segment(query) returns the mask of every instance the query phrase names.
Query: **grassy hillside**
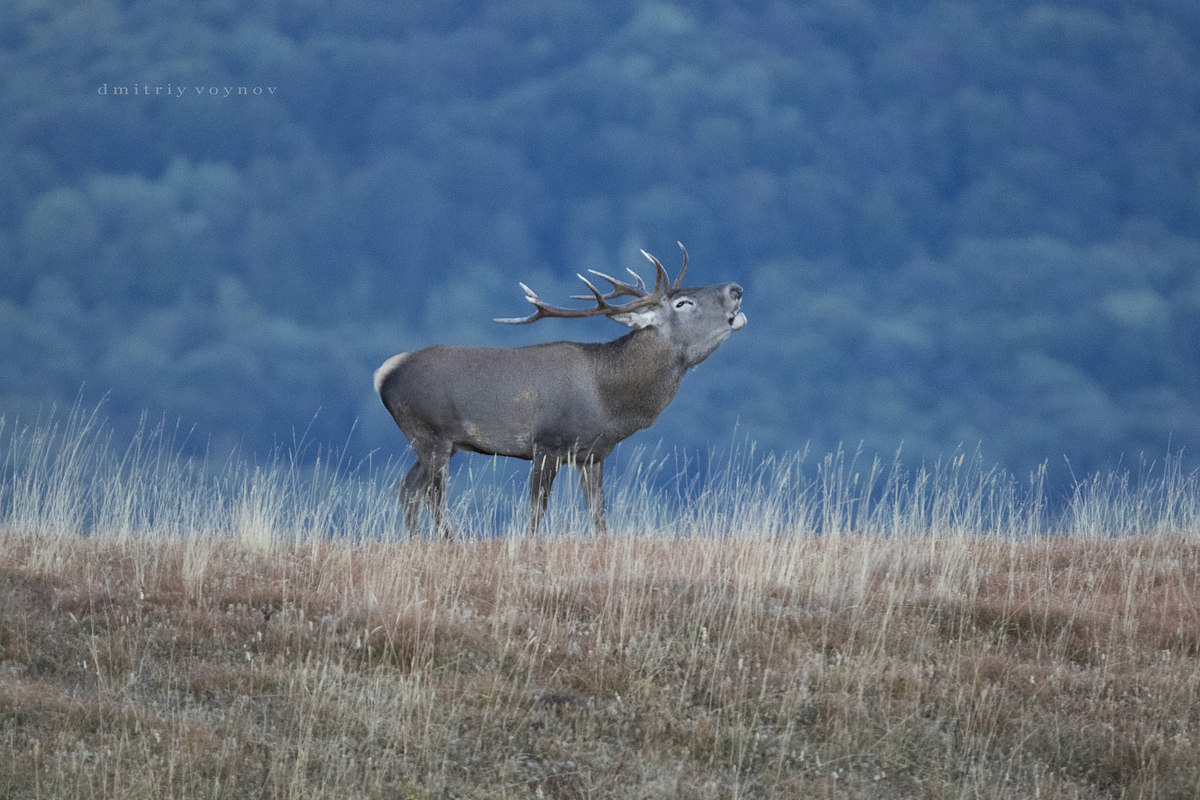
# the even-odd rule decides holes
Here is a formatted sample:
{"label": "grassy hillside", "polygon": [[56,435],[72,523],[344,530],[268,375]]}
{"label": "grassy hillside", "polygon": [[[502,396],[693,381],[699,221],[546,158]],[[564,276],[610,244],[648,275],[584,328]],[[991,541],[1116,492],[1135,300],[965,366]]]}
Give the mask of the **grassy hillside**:
{"label": "grassy hillside", "polygon": [[[1036,493],[960,463],[930,474],[863,470],[830,457],[811,480],[780,462],[763,462],[689,490],[693,510],[675,510],[645,483],[612,487],[617,536],[601,542],[579,535],[582,514],[565,509],[538,540],[510,536],[444,542],[398,537],[384,477],[278,463],[213,469],[174,458],[158,436],[118,451],[87,418],[0,434],[0,791],[4,797],[961,797],[1192,797],[1200,784],[1200,552],[1196,479],[1168,468],[1087,481],[1061,513],[1050,514]],[[457,513],[469,534],[491,524],[464,498]],[[365,534],[328,536],[351,525]],[[493,491],[481,480],[464,494]]]}

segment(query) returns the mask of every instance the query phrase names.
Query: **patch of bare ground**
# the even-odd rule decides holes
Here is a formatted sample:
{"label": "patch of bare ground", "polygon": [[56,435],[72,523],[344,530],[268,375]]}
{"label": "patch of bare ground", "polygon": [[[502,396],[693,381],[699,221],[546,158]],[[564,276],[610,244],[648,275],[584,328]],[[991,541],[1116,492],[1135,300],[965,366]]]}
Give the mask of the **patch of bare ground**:
{"label": "patch of bare ground", "polygon": [[837,536],[758,541],[736,539],[351,543],[325,540],[252,548],[222,537],[153,538],[24,534],[0,530],[0,796],[11,797],[734,797],[1195,797],[1200,791],[1200,543],[1195,536],[1151,535],[1115,539]]}

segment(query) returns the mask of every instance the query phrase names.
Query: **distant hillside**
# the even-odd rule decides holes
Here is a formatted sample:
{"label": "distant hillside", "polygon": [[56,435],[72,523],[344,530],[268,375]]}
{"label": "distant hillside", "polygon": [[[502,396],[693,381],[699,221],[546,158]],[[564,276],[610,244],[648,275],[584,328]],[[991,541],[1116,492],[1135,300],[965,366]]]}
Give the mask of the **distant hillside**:
{"label": "distant hillside", "polygon": [[240,8],[225,1],[37,4],[2,1],[0,20],[0,413],[31,418],[50,403],[109,396],[105,412],[128,430],[143,413],[180,421],[199,447],[265,452],[300,438],[396,451],[403,443],[370,390],[370,372],[386,355],[434,342],[515,344],[560,337],[603,338],[621,332],[598,321],[504,331],[490,320],[523,310],[517,279],[564,300],[578,270],[640,268],[639,247],[669,259],[684,240],[696,282],[740,281],[751,326],[686,382],[675,404],[642,440],[699,449],[747,435],[765,449],[864,447],[916,461],[975,447],[1020,475],[1046,460],[1061,479],[1115,464],[1200,445],[1200,6],[1183,3],[873,2],[752,3],[570,2],[285,2]]}

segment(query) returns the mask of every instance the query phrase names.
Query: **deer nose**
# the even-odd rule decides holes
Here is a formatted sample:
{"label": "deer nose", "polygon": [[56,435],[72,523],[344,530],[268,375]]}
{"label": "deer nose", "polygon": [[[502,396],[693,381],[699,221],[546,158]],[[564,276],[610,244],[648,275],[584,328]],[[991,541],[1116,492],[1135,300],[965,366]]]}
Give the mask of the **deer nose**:
{"label": "deer nose", "polygon": [[727,316],[728,323],[733,330],[738,330],[746,324],[747,320],[745,314],[740,311],[740,306],[743,293],[741,286],[735,283],[730,283],[725,288],[726,294],[729,300],[732,301],[732,307]]}

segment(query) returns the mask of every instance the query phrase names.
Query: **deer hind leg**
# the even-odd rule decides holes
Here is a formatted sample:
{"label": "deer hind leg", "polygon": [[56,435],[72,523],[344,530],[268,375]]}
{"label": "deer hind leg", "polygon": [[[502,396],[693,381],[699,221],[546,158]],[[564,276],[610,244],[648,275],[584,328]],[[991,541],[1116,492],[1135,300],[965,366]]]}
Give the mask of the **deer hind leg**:
{"label": "deer hind leg", "polygon": [[433,452],[429,468],[430,478],[429,483],[428,500],[434,525],[435,534],[439,534],[446,539],[455,539],[455,534],[446,519],[446,504],[445,489],[448,481],[449,461],[455,450],[452,446],[447,445]]}
{"label": "deer hind leg", "polygon": [[583,460],[578,463],[581,487],[590,512],[594,530],[597,537],[603,537],[607,536],[606,517],[606,507],[603,486],[603,461],[597,460]]}
{"label": "deer hind leg", "polygon": [[530,505],[529,536],[536,534],[547,507],[553,483],[560,465],[560,459],[547,455],[535,453],[532,459],[530,483]]}
{"label": "deer hind leg", "polygon": [[428,478],[419,459],[409,471],[401,482],[397,484],[396,491],[403,511],[407,531],[410,536],[418,536],[420,531],[420,516],[421,504],[425,499],[428,492]]}
{"label": "deer hind leg", "polygon": [[411,536],[419,532],[420,505],[425,505],[433,521],[435,534],[439,534],[446,538],[454,538],[453,532],[445,519],[445,488],[448,476],[449,460],[455,449],[449,445],[417,449],[417,463],[410,470],[397,490],[404,511],[406,523]]}

